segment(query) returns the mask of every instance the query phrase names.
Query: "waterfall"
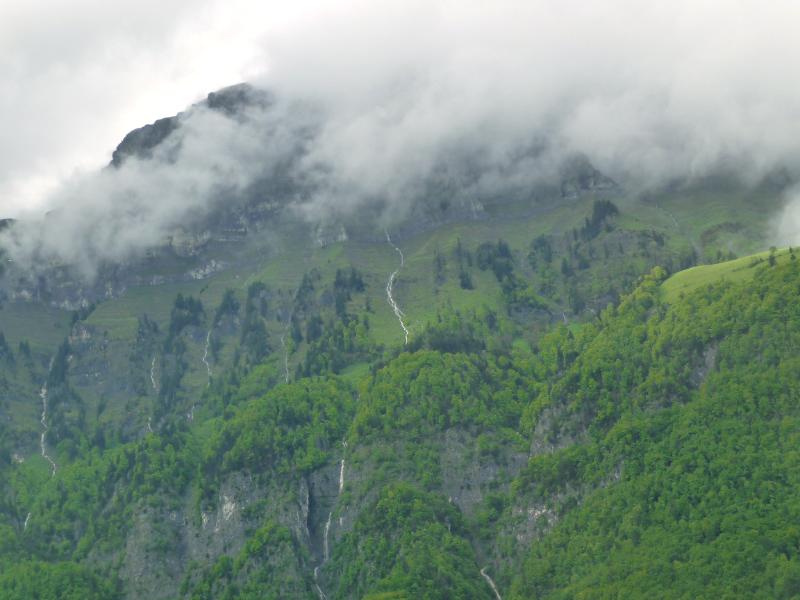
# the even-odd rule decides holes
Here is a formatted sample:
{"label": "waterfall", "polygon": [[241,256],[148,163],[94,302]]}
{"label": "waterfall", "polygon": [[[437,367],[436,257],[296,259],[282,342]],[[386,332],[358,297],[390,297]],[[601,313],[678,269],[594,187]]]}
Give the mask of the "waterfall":
{"label": "waterfall", "polygon": [[158,393],[158,387],[156,383],[155,377],[156,357],[155,354],[152,359],[150,373],[150,378],[153,390]]}
{"label": "waterfall", "polygon": [[[333,510],[331,510],[328,515],[324,530],[323,543],[323,560],[314,570],[314,584],[320,598],[320,600],[328,600],[318,583],[318,575],[320,567],[326,563],[330,558],[330,554],[329,537],[332,520]],[[343,455],[340,462],[338,489],[336,504],[338,502],[344,487],[345,480],[344,476],[345,470],[345,459]],[[347,443],[345,439],[342,442],[343,450],[347,448]],[[341,526],[343,518],[339,517],[339,525]]]}
{"label": "waterfall", "polygon": [[323,549],[323,564],[328,561],[329,557],[329,534],[331,522],[332,515],[332,511],[330,511],[326,523],[324,532]]}
{"label": "waterfall", "polygon": [[206,367],[208,378],[208,385],[210,386],[212,375],[212,370],[210,365],[208,361],[208,356],[209,350],[212,331],[213,327],[208,330],[204,349],[204,353],[202,357],[202,361]]}
{"label": "waterfall", "polygon": [[491,588],[497,600],[503,600],[494,582],[491,578],[486,572],[486,566],[480,570],[481,576],[486,580],[488,584]]}
{"label": "waterfall", "polygon": [[408,345],[409,332],[403,320],[404,314],[396,302],[393,296],[393,287],[395,279],[400,271],[404,266],[404,256],[400,248],[393,244],[387,229],[387,232],[385,230],[387,242],[400,256],[400,264],[398,268],[390,274],[386,287],[387,299],[392,308],[394,313],[397,318],[404,333],[404,343]]}
{"label": "waterfall", "polygon": [[[42,409],[40,421],[42,428],[40,439],[40,446],[41,456],[51,465],[51,477],[55,475],[57,470],[56,464],[47,452],[46,445],[46,437],[49,430],[47,423],[48,399],[48,393],[47,382],[45,379],[40,392],[40,397],[42,401]],[[53,360],[51,359],[48,371],[48,378],[53,365]]]}
{"label": "waterfall", "polygon": [[318,583],[319,565],[314,570],[314,583],[315,589],[318,595],[320,600],[328,600],[326,595],[321,588]]}

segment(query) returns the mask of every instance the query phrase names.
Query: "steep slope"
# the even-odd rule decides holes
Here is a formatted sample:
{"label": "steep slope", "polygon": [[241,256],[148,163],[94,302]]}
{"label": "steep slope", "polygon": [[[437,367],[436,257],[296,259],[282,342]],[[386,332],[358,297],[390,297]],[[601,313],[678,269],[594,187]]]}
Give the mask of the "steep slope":
{"label": "steep slope", "polygon": [[504,598],[733,595],[790,597],[798,591],[798,543],[792,537],[800,501],[794,439],[800,430],[799,381],[795,349],[800,339],[800,316],[794,299],[800,286],[800,269],[795,261],[760,265],[749,281],[722,281],[664,303],[661,288],[666,273],[659,268],[599,319],[571,329],[561,324],[530,347],[503,339],[503,328],[478,314],[444,313],[398,355],[390,356],[356,385],[334,375],[302,377],[288,386],[270,361],[214,379],[193,422],[169,421],[137,441],[91,451],[60,467],[54,477],[25,463],[5,466],[15,497],[7,497],[2,538],[5,589],[46,589],[70,577],[87,597],[382,597],[495,597],[486,573]]}
{"label": "steep slope", "polygon": [[[762,248],[777,191],[764,186],[746,190],[704,181],[643,197],[631,195],[579,159],[563,168],[560,181],[479,200],[439,181],[387,233],[378,211],[322,225],[283,211],[290,189],[268,177],[203,223],[188,226],[146,257],[106,267],[92,284],[76,279],[68,265],[50,265],[44,277],[5,271],[0,324],[0,594],[106,598],[371,598],[770,595],[790,597],[797,591],[794,458],[797,320],[793,303],[800,281],[790,250],[724,260]],[[119,147],[110,170],[129,160],[147,161],[181,125],[182,115],[132,133]],[[239,87],[210,96],[199,108],[240,119],[242,106],[271,101]]]}

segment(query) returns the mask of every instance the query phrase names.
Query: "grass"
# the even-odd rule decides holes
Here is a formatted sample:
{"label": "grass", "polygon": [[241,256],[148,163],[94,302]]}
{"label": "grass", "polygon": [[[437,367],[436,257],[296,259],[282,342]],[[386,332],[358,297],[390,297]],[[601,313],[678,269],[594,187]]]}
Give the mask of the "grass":
{"label": "grass", "polygon": [[69,333],[71,313],[66,311],[38,304],[23,302],[10,302],[3,305],[0,309],[0,324],[8,342],[15,351],[17,345],[23,341],[28,341],[33,352],[50,355]]}
{"label": "grass", "polygon": [[668,231],[689,240],[701,254],[700,259],[713,260],[718,252],[750,255],[769,245],[772,216],[779,210],[783,201],[780,194],[761,189],[721,189],[699,184],[690,189],[660,194],[646,204],[652,209],[662,212],[668,219]]}
{"label": "grass", "polygon": [[[270,319],[267,326],[274,353],[267,359],[283,370],[283,356],[279,340],[287,325],[273,316],[276,308],[287,308],[304,274],[314,269],[321,275],[318,290],[331,285],[337,268],[353,266],[361,272],[366,286],[365,294],[354,294],[348,309],[354,315],[368,314],[372,341],[391,350],[403,344],[403,332],[386,299],[386,284],[391,272],[399,267],[399,254],[377,234],[374,242],[360,241],[337,242],[321,248],[309,239],[306,230],[291,228],[252,239],[245,244],[219,247],[214,256],[233,266],[202,279],[128,288],[121,296],[101,302],[86,322],[96,330],[87,355],[76,357],[73,373],[82,369],[89,374],[78,388],[91,421],[101,401],[106,407],[98,421],[110,425],[128,420],[143,428],[156,396],[149,384],[149,357],[138,374],[148,383],[144,396],[136,397],[117,381],[130,380],[130,355],[140,316],[146,314],[165,331],[177,293],[201,298],[206,312],[206,321],[186,338],[188,371],[183,383],[185,406],[201,402],[208,377],[201,359],[207,329],[226,289],[232,289],[243,304],[249,284],[264,281],[272,292]],[[504,239],[515,252],[517,272],[528,280],[536,277],[526,258],[531,241],[543,233],[557,238],[580,228],[591,211],[592,194],[575,199],[552,198],[546,206],[522,199],[508,203],[498,202],[488,205],[483,219],[451,223],[394,240],[404,253],[405,263],[395,280],[394,294],[413,337],[446,306],[465,312],[485,306],[500,313],[504,311],[502,292],[492,272],[468,268],[475,289],[460,289],[456,244],[473,253],[481,243]],[[616,226],[630,231],[655,230],[665,234],[667,247],[676,252],[699,246],[703,256],[711,257],[719,250],[749,253],[765,245],[771,208],[777,200],[762,192],[723,192],[698,189],[667,194],[643,202],[633,195],[610,197],[622,210]],[[38,388],[48,358],[69,333],[70,312],[31,303],[9,302],[0,308],[0,328],[14,349],[20,341],[28,340],[37,356],[33,375],[22,369],[8,372],[15,429],[31,433],[30,452],[35,451],[33,433],[38,431]],[[759,257],[767,261],[767,252],[757,256],[683,271],[663,284],[668,299],[720,278],[749,278],[758,268],[751,265]],[[226,335],[219,362],[213,364],[214,377],[220,375],[232,362],[238,334]],[[147,266],[155,276],[182,272],[188,261],[176,259]],[[367,363],[349,366],[341,375],[355,383],[369,371]],[[445,258],[444,280],[436,282],[435,263],[437,254]],[[644,259],[631,255],[623,258],[637,272],[644,269]],[[589,273],[602,289],[608,276],[601,268]],[[288,358],[291,373],[303,356],[303,347]],[[105,368],[99,376],[93,370],[101,355]],[[580,328],[580,322],[570,317],[570,329]],[[782,250],[778,260],[787,260]],[[552,308],[560,316],[560,305]]]}
{"label": "grass", "polygon": [[[765,251],[759,253],[715,264],[697,266],[678,272],[665,281],[662,285],[665,301],[672,302],[679,299],[682,294],[687,294],[701,287],[724,280],[731,281],[745,281],[750,279],[757,273],[759,269],[766,268],[771,251]],[[790,254],[789,249],[780,249],[775,252],[776,263],[784,263],[790,261]]]}

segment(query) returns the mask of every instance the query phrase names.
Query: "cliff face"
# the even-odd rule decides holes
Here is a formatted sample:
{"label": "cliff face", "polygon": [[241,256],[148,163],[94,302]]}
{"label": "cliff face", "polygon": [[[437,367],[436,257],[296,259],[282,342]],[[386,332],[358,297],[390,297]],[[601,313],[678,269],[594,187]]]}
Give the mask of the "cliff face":
{"label": "cliff face", "polygon": [[119,167],[129,156],[144,159],[152,158],[152,150],[162,142],[174,131],[179,127],[180,115],[172,117],[163,118],[128,133],[113,152],[111,163],[112,167]]}
{"label": "cliff face", "polygon": [[[301,597],[307,589],[307,581],[312,570],[309,559],[308,485],[304,480],[279,482],[251,474],[233,473],[221,484],[213,503],[198,510],[190,493],[179,499],[170,499],[167,506],[139,506],[135,511],[125,540],[123,568],[120,574],[127,598],[171,599],[181,596],[181,587],[199,584],[205,572],[212,570],[222,556],[238,556],[253,532],[267,519],[288,530],[297,544],[297,551],[271,558],[280,566],[283,592],[289,597]],[[97,556],[95,560],[102,561],[108,558]]]}
{"label": "cliff face", "polygon": [[208,94],[207,98],[188,110],[177,115],[156,120],[154,123],[143,126],[128,133],[113,152],[110,166],[118,168],[127,158],[132,157],[143,159],[151,159],[153,149],[166,140],[168,136],[178,129],[186,115],[199,108],[206,108],[224,113],[230,117],[250,106],[266,107],[271,101],[270,95],[247,84],[242,83]]}

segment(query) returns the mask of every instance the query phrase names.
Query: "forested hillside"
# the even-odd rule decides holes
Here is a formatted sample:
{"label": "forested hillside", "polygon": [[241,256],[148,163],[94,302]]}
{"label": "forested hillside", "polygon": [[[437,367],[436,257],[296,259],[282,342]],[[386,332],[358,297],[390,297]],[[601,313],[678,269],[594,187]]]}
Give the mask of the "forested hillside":
{"label": "forested hillside", "polygon": [[[560,169],[559,179],[480,198],[436,185],[411,200],[406,215],[386,228],[378,212],[315,224],[297,216],[290,201],[303,183],[265,176],[210,214],[125,264],[95,264],[92,279],[57,261],[28,270],[6,259],[0,281],[0,598],[505,598],[682,595],[794,594],[791,451],[794,388],[792,294],[798,287],[794,250],[760,250],[770,225],[764,208],[781,202],[769,180],[745,189],[710,177],[644,196],[627,192],[581,157],[572,157]],[[123,140],[109,170],[140,160],[149,169],[194,111],[213,110],[230,119],[243,118],[246,106],[270,106],[271,98],[237,85],[176,117],[136,131]]]}
{"label": "forested hillside", "polygon": [[0,2],[0,600],[800,600],[800,139],[791,128],[800,115],[800,88],[790,75],[800,69],[800,2],[714,1],[411,0],[267,2],[255,0]]}
{"label": "forested hillside", "polygon": [[[443,306],[412,334],[409,344],[383,345],[371,335],[368,283],[356,268],[339,268],[330,280],[310,272],[295,292],[281,337],[268,331],[276,296],[265,284],[251,283],[242,296],[226,291],[215,308],[190,296],[176,295],[166,324],[140,317],[130,360],[142,362],[141,395],[154,394],[145,432],[126,440],[125,426],[110,428],[80,398],[81,334],[92,313],[74,315],[70,336],[46,370],[47,427],[40,457],[20,458],[12,429],[2,429],[3,521],[0,530],[0,598],[495,598],[495,587],[502,598],[633,597],[793,597],[800,592],[800,470],[800,362],[796,350],[800,341],[800,270],[792,252],[751,265],[748,277],[718,278],[687,291],[666,292],[667,271],[656,266],[617,301],[572,323],[565,317],[523,326],[520,313],[551,312],[560,293],[519,274],[519,258],[503,241],[456,249],[462,289],[496,279],[502,305]],[[2,348],[7,392],[44,375],[29,349],[4,342]],[[573,243],[615,235],[608,207],[596,207]],[[531,240],[528,274],[548,269],[559,249],[544,237]],[[191,394],[184,386],[193,339],[205,344],[206,355],[190,359],[209,369]],[[564,257],[561,281],[569,281],[572,259]]]}

